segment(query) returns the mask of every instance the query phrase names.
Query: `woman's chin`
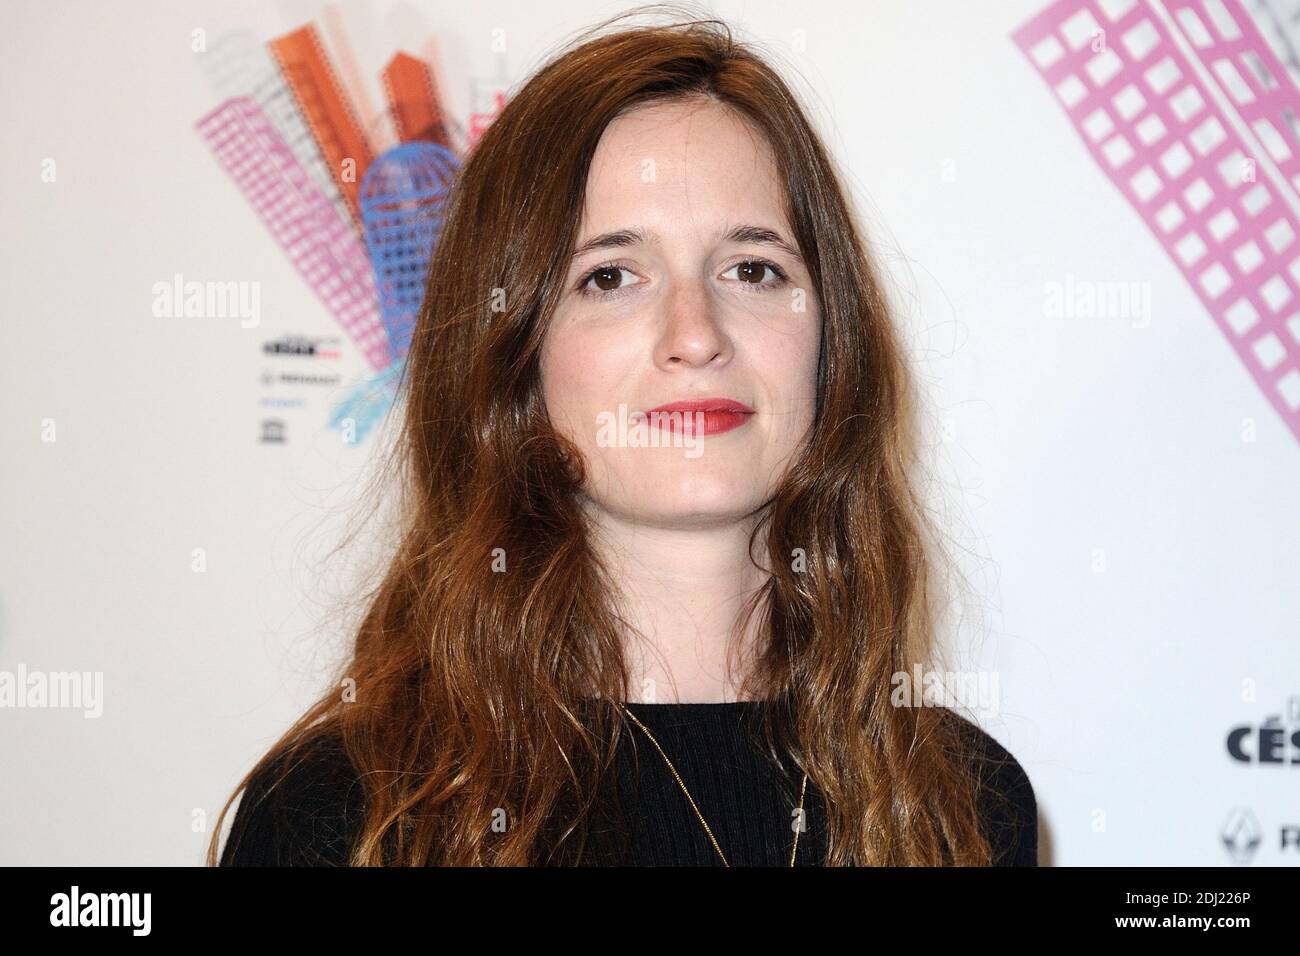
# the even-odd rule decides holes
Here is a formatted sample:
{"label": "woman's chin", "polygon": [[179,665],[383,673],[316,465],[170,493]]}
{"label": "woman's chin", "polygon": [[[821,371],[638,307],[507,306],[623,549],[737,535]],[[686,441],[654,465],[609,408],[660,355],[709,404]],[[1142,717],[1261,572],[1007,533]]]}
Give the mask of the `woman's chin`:
{"label": "woman's chin", "polygon": [[754,487],[750,481],[708,481],[694,480],[674,482],[666,478],[663,482],[645,488],[645,493],[636,499],[625,502],[626,510],[637,522],[662,526],[702,526],[730,524],[742,519],[753,512],[763,501],[762,488]]}

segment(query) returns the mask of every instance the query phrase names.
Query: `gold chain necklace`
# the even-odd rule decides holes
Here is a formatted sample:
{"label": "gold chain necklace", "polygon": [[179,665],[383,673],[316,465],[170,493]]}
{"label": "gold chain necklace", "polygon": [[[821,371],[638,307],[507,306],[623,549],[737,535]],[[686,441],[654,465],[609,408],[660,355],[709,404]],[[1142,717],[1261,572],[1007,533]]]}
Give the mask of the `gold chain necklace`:
{"label": "gold chain necklace", "polygon": [[[625,714],[641,728],[664,760],[703,826],[714,848],[725,866],[730,866],[714,835],[682,779],[652,733],[627,707],[620,704]],[[791,850],[789,867],[794,867],[799,836],[803,823],[803,811],[808,775],[804,773],[798,809],[799,817],[799,827],[796,827]]]}

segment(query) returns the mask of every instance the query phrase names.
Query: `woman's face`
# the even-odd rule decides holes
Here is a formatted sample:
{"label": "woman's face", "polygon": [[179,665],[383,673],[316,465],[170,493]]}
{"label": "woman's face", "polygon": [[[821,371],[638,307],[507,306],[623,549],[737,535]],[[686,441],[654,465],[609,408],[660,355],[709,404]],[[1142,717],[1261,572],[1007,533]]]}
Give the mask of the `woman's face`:
{"label": "woman's face", "polygon": [[[587,495],[596,506],[627,521],[666,527],[722,523],[744,517],[766,503],[814,419],[821,312],[784,213],[783,192],[768,144],[758,131],[714,100],[694,100],[644,106],[621,115],[607,127],[595,154],[587,185],[584,215],[564,291],[543,342],[542,387],[551,423],[583,451],[588,471]],[[698,402],[643,419],[637,416],[676,403]]]}

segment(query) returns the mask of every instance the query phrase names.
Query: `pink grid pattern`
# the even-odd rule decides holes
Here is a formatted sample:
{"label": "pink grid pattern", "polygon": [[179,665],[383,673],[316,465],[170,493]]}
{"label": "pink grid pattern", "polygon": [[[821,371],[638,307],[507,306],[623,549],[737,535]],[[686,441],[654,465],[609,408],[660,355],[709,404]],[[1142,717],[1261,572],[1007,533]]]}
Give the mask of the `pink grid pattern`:
{"label": "pink grid pattern", "polygon": [[313,288],[375,370],[386,368],[391,359],[387,335],[381,320],[371,266],[350,222],[342,218],[313,182],[258,105],[248,97],[232,97],[196,124],[217,158],[248,199],[309,285]]}
{"label": "pink grid pattern", "polygon": [[278,65],[264,45],[257,42],[249,30],[236,30],[224,33],[210,44],[208,52],[201,59],[218,100],[224,101],[234,96],[247,95],[256,102],[318,188],[330,201],[346,221],[352,222],[352,213],[327,168],[315,139],[299,111],[296,99],[281,75]]}
{"label": "pink grid pattern", "polygon": [[[1146,223],[1184,275],[1274,409],[1300,442],[1300,226],[1285,196],[1262,167],[1273,163],[1297,190],[1295,135],[1283,115],[1298,102],[1295,88],[1257,32],[1240,26],[1249,19],[1233,0],[1172,0],[1169,12],[1215,82],[1215,91],[1236,107],[1234,118],[1225,114],[1172,37],[1153,0],[1059,0],[1013,33],[1014,41],[1054,91],[1090,153]],[[1238,133],[1232,119],[1249,127],[1271,151],[1267,155]],[[1199,48],[1186,31],[1196,32],[1189,13],[1206,29]],[[1231,72],[1214,63],[1243,64]],[[1260,68],[1273,83],[1254,74]]]}
{"label": "pink grid pattern", "polygon": [[1206,3],[1202,0],[1166,0],[1165,4],[1196,51],[1270,156],[1296,191],[1300,189],[1300,144],[1295,127],[1300,99],[1290,77],[1250,17],[1234,3]]}

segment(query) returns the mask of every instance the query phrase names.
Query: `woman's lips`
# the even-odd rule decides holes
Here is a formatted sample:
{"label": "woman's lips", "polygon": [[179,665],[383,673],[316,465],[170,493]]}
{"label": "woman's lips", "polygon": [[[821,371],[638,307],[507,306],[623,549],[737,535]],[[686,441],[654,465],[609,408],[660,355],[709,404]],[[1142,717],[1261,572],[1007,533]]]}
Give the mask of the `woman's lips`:
{"label": "woman's lips", "polygon": [[657,425],[672,432],[680,431],[692,436],[721,434],[744,425],[754,415],[754,410],[741,403],[726,398],[707,398],[674,402],[651,409],[645,413],[651,426]]}

